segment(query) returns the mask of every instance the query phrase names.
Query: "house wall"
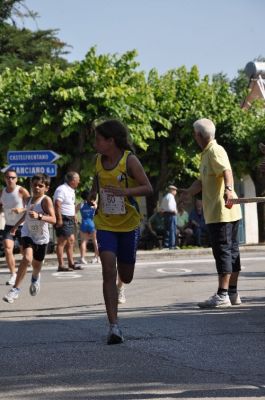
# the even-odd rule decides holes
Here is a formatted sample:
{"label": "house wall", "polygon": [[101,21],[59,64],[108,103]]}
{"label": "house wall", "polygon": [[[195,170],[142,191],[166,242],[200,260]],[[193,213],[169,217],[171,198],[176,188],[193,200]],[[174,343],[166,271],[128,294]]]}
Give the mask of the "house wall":
{"label": "house wall", "polygon": [[[258,244],[259,240],[258,224],[257,207],[257,203],[248,203],[244,205],[244,211],[245,209],[244,216],[245,238],[245,244]],[[248,175],[243,178],[243,189],[244,197],[255,197],[256,193],[254,184],[250,176]]]}

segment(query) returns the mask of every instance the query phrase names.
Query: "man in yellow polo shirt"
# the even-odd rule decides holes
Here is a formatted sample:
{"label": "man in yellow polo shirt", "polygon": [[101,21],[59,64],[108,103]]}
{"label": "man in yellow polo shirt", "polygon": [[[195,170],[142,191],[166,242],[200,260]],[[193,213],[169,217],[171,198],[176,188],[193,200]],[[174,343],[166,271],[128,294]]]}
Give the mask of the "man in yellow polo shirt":
{"label": "man in yellow polo shirt", "polygon": [[237,284],[239,273],[241,269],[238,236],[239,221],[241,218],[241,210],[239,205],[235,205],[231,208],[226,207],[226,202],[230,199],[237,197],[233,187],[234,185],[233,175],[228,156],[224,148],[217,143],[215,139],[215,125],[211,120],[205,118],[197,120],[193,125],[194,129],[194,136],[197,143],[202,150],[201,156],[200,175],[198,179],[187,189],[182,190],[182,197],[193,196],[202,191],[202,196],[204,215],[210,237],[213,254],[215,259],[218,276],[218,290],[215,294],[205,301],[198,303],[199,308],[224,308],[241,304],[240,296],[237,291]]}

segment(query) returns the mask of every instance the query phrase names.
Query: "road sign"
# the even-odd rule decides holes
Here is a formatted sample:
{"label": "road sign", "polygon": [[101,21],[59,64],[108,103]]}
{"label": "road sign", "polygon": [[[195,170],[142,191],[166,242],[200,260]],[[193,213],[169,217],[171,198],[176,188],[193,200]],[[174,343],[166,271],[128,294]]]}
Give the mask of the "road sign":
{"label": "road sign", "polygon": [[11,169],[15,170],[18,176],[25,177],[31,177],[38,173],[43,173],[51,177],[53,177],[57,176],[57,165],[55,164],[37,164],[29,163],[27,164],[11,164],[1,170],[3,173]]}
{"label": "road sign", "polygon": [[42,164],[47,163],[51,163],[55,161],[59,158],[60,158],[60,155],[51,150],[34,150],[32,151],[8,151],[7,156],[7,162],[10,164],[31,164],[31,163],[35,164],[40,163]]}

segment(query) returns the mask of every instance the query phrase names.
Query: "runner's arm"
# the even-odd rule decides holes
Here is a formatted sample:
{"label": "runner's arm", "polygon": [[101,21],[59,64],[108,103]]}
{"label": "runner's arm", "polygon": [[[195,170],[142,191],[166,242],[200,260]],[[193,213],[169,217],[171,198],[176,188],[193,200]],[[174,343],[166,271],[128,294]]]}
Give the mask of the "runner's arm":
{"label": "runner's arm", "polygon": [[[47,196],[43,199],[42,203],[42,207],[44,211],[44,213],[41,219],[41,220],[50,224],[54,224],[56,223],[56,219],[54,207],[51,198],[48,196]],[[34,217],[37,219],[39,218],[39,213],[34,212],[36,213],[34,214],[38,214]]]}

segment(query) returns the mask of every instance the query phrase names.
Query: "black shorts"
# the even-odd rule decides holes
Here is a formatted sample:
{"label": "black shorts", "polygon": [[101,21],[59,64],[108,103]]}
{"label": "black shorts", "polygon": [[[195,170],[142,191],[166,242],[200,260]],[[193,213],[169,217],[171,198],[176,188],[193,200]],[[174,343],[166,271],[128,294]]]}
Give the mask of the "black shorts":
{"label": "black shorts", "polygon": [[238,236],[239,221],[233,221],[235,222],[216,223],[212,223],[207,225],[210,237],[211,245],[216,264],[218,274],[230,274],[233,272],[239,272],[241,269]]}
{"label": "black shorts", "polygon": [[27,248],[32,248],[33,250],[33,259],[37,261],[41,262],[44,260],[46,253],[46,251],[48,244],[38,244],[34,243],[32,239],[29,237],[25,237],[27,236],[23,237],[22,238],[22,242],[23,250]]}
{"label": "black shorts", "polygon": [[19,226],[16,231],[15,235],[11,235],[10,232],[10,230],[14,227],[11,225],[5,225],[3,232],[3,239],[1,240],[6,240],[6,239],[15,241],[18,240],[20,246],[22,244],[21,237],[21,233],[22,225]]}
{"label": "black shorts", "polygon": [[56,236],[59,237],[65,237],[67,238],[74,234],[75,230],[75,219],[74,217],[62,216],[63,224],[61,227],[55,227]]}

